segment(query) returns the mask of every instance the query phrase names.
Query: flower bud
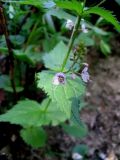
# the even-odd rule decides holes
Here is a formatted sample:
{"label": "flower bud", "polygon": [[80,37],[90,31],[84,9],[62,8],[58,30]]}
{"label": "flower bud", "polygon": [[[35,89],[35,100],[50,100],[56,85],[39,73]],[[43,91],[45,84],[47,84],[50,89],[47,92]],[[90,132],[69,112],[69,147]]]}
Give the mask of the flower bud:
{"label": "flower bud", "polygon": [[72,29],[74,26],[74,24],[72,20],[68,19],[66,23],[66,28],[70,30],[72,30]]}

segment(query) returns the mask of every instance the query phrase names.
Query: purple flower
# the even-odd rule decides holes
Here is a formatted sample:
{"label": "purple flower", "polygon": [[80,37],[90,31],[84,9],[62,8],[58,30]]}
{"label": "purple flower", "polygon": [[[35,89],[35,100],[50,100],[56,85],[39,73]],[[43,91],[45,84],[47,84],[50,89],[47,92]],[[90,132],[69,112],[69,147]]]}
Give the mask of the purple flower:
{"label": "purple flower", "polygon": [[90,77],[90,76],[88,72],[88,66],[85,66],[83,70],[82,71],[81,76],[83,81],[87,83],[89,81]]}
{"label": "purple flower", "polygon": [[72,29],[74,26],[74,24],[72,20],[68,19],[66,23],[66,28],[70,30],[72,30]]}
{"label": "purple flower", "polygon": [[83,33],[88,33],[88,28],[87,30],[86,25],[84,19],[82,19],[82,21],[81,28]]}
{"label": "purple flower", "polygon": [[55,74],[54,78],[53,79],[53,83],[54,85],[65,84],[66,82],[66,78],[65,74],[60,72],[60,73]]}

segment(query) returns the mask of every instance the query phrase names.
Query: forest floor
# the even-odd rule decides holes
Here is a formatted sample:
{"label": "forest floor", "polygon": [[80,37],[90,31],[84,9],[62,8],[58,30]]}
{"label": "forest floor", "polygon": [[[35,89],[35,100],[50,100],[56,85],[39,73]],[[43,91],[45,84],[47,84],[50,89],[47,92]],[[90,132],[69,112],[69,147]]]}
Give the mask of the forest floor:
{"label": "forest floor", "polygon": [[[72,160],[71,155],[71,149],[74,145],[79,144],[85,144],[89,146],[88,160],[115,160],[120,159],[120,54],[119,50],[120,46],[120,43],[116,41],[112,43],[113,47],[112,53],[116,53],[106,58],[98,58],[96,51],[91,50],[89,55],[87,59],[88,63],[90,63],[90,70],[91,80],[87,87],[87,92],[85,98],[87,103],[86,107],[82,110],[81,115],[82,120],[87,124],[89,131],[88,136],[81,140],[76,139],[72,137],[70,137],[66,134],[58,127],[54,129],[48,128],[49,132],[48,144],[45,149],[38,149],[36,150],[32,149],[25,144],[24,143],[19,136],[18,131],[15,130],[20,128],[17,126],[1,123],[0,124],[0,160],[68,160]],[[52,158],[46,154],[45,156],[46,150],[52,150],[51,155],[53,154]]]}
{"label": "forest floor", "polygon": [[[114,160],[120,159],[120,57],[116,56],[111,56],[113,57],[109,57],[106,59],[101,59],[98,61],[100,62],[95,65],[93,65],[91,76],[92,81],[91,82],[88,87],[88,90],[86,94],[86,99],[88,103],[88,107],[83,110],[81,114],[82,118],[87,125],[88,125],[89,131],[89,135],[84,139],[84,143],[88,145],[90,149],[89,154],[93,156],[92,160],[95,160],[96,152],[100,157],[103,155],[109,158],[106,160]],[[115,159],[115,155],[118,157]]]}

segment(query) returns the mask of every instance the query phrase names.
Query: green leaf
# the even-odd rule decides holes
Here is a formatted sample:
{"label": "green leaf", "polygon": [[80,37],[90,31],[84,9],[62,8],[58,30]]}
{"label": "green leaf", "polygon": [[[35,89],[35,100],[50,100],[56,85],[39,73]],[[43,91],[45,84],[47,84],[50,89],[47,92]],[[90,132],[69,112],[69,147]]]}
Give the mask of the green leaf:
{"label": "green leaf", "polygon": [[44,8],[50,9],[51,8],[55,6],[55,4],[53,0],[46,0],[48,1],[44,2]]}
{"label": "green leaf", "polygon": [[[9,122],[13,124],[18,124],[24,126],[34,126],[49,125],[51,123],[52,125],[56,125],[60,123],[65,121],[67,119],[66,115],[62,112],[60,110],[56,105],[57,104],[52,102],[48,99],[46,99],[40,104],[35,101],[31,100],[26,100],[20,101],[11,109],[6,113],[2,115],[0,115],[0,121],[5,122]],[[48,107],[47,109],[45,108]]]}
{"label": "green leaf", "polygon": [[[60,110],[60,108],[58,108],[56,102],[52,102],[48,97],[47,99],[45,99],[42,103],[44,113],[41,118],[42,125],[43,124],[49,124],[47,123],[51,124],[50,123],[54,126],[60,124],[60,123],[65,121],[65,119],[66,121],[68,117],[67,117],[65,113]],[[46,111],[46,107],[48,107],[47,109]],[[49,103],[49,107],[48,105]]]}
{"label": "green leaf", "polygon": [[120,5],[120,0],[115,0],[119,5]]}
{"label": "green leaf", "polygon": [[[0,89],[3,89],[8,92],[13,92],[13,89],[11,84],[10,77],[7,75],[1,75],[0,78]],[[17,83],[15,80],[16,84],[16,91],[19,92],[23,91],[24,88],[18,84]]]}
{"label": "green leaf", "polygon": [[9,37],[11,41],[14,45],[22,45],[25,41],[25,37],[20,35],[10,35]]}
{"label": "green leaf", "polygon": [[8,75],[0,75],[0,89],[4,89],[7,85],[10,85],[10,79]]}
{"label": "green leaf", "polygon": [[105,30],[103,30],[99,28],[94,26],[93,28],[92,26],[92,30],[97,34],[100,35],[105,36],[109,35],[109,33],[104,31]]}
{"label": "green leaf", "polygon": [[20,1],[14,0],[2,0],[5,2],[12,3],[16,3],[24,5],[30,5],[34,6],[38,8],[41,8],[44,0],[18,0]]}
{"label": "green leaf", "polygon": [[46,13],[50,13],[49,14],[56,17],[60,19],[66,19],[64,20],[71,19],[74,23],[75,21],[75,17],[68,13],[62,10],[62,9],[57,8],[55,9],[50,10]]}
{"label": "green leaf", "polygon": [[101,40],[100,43],[100,48],[102,52],[105,56],[107,56],[111,53],[111,49],[109,45],[103,40]]}
{"label": "green leaf", "polygon": [[81,99],[73,97],[72,100],[72,104],[71,113],[72,111],[71,118],[71,122],[75,125],[77,125],[81,127],[81,125],[83,125],[82,121],[80,119],[80,113],[79,112],[81,108],[82,110],[83,106],[80,105],[84,102],[81,101],[82,97]]}
{"label": "green leaf", "polygon": [[70,74],[66,74],[66,83],[64,84],[57,85],[57,86],[53,84],[53,79],[56,73],[51,71],[44,71],[42,72],[37,74],[37,84],[38,88],[40,88],[44,90],[49,96],[53,102],[57,102],[56,103],[61,110],[62,111],[66,113],[68,117],[70,117],[71,109],[72,98],[75,97],[77,98],[84,93],[85,89],[85,87],[80,77],[76,76],[76,79],[72,79]]}
{"label": "green leaf", "polygon": [[84,11],[85,16],[87,13],[87,15],[92,14],[96,14],[102,17],[109,22],[114,25],[117,30],[120,31],[120,23],[116,20],[115,16],[112,15],[112,12],[109,11],[104,9],[105,8],[97,7],[93,7],[89,8],[89,9]]}
{"label": "green leaf", "polygon": [[3,55],[8,55],[8,48],[4,47],[1,47],[0,45],[0,53],[1,51],[2,55],[5,54]]}
{"label": "green leaf", "polygon": [[[82,136],[80,137],[84,136],[82,137],[86,136],[86,135],[88,132],[87,125],[86,127],[85,123],[82,122],[80,118],[80,112],[79,114],[80,110],[84,107],[83,103],[84,105],[84,99],[83,101],[82,97],[79,99],[74,97],[72,100],[72,106],[71,113],[72,111],[70,122],[71,123],[70,130],[70,134],[72,134],[77,137],[78,135],[79,137]],[[71,133],[72,127],[74,131],[72,132],[74,133]],[[81,131],[79,135],[78,130],[82,130]]]}
{"label": "green leaf", "polygon": [[85,125],[77,126],[79,125],[75,125],[71,124],[73,125],[62,124],[62,126],[65,132],[73,136],[78,138],[82,138],[86,136],[88,132],[86,126]]}
{"label": "green leaf", "polygon": [[74,147],[72,152],[74,153],[78,153],[83,156],[87,155],[89,150],[88,146],[84,144],[79,144],[81,145],[77,145]]}
{"label": "green leaf", "polygon": [[41,8],[42,6],[42,4],[43,0],[22,0],[18,2],[18,3],[26,5],[30,5],[34,6],[38,8]]}
{"label": "green leaf", "polygon": [[20,1],[12,0],[3,0],[4,2],[13,3],[18,3],[22,5],[30,5],[34,6],[38,8],[42,8],[42,7],[47,8],[51,8],[56,5],[55,4],[53,1],[54,0],[46,0],[46,3],[45,0],[18,0]]}
{"label": "green leaf", "polygon": [[91,39],[90,35],[89,35],[85,33],[82,33],[76,38],[75,43],[76,44],[80,43],[78,42],[82,42],[86,45],[84,46],[93,46],[94,45],[94,41],[95,40]]}
{"label": "green leaf", "polygon": [[29,46],[26,50],[27,51],[19,50],[14,50],[14,56],[18,59],[23,62],[25,62],[29,64],[34,66],[37,62],[40,62],[42,58],[40,53],[39,52],[35,52],[33,49],[33,46]]}
{"label": "green leaf", "polygon": [[70,10],[75,11],[79,14],[83,13],[82,12],[82,7],[83,9],[82,3],[75,0],[71,0],[73,1],[62,1],[64,2],[60,1],[56,2],[57,6],[61,8]]}
{"label": "green leaf", "polygon": [[[62,41],[60,42],[59,42],[51,52],[44,55],[43,58],[44,63],[46,68],[48,68],[52,70],[60,71],[63,63],[63,61],[65,57],[68,50],[68,48]],[[68,70],[71,65],[72,62],[68,60],[68,61],[64,70],[64,71]]]}
{"label": "green leaf", "polygon": [[30,145],[35,148],[42,147],[45,145],[46,140],[47,136],[45,130],[44,132],[43,128],[39,127],[30,127],[26,128],[23,128],[20,132],[20,134],[24,141],[29,145]]}

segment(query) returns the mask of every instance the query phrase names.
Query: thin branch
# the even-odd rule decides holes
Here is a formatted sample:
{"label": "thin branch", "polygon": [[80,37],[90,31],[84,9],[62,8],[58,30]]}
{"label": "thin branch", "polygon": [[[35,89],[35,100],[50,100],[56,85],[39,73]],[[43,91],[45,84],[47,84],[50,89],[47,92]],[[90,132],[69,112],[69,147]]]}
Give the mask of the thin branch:
{"label": "thin branch", "polygon": [[103,4],[106,0],[102,0],[99,4],[96,5],[97,7]]}
{"label": "thin branch", "polygon": [[15,84],[14,75],[14,59],[13,52],[11,47],[11,43],[9,37],[7,26],[6,21],[4,14],[4,12],[3,7],[1,1],[0,3],[0,21],[1,27],[0,25],[1,29],[1,30],[5,36],[5,38],[8,50],[9,56],[8,55],[9,63],[9,70],[11,82],[12,87],[15,98],[15,102],[17,100],[17,96]]}
{"label": "thin branch", "polygon": [[61,72],[63,72],[69,57],[74,43],[77,33],[79,29],[79,25],[82,17],[82,13],[83,14],[86,2],[86,0],[84,0],[83,3],[82,11],[81,15],[78,15],[73,29],[70,40],[69,39],[68,50],[67,52],[64,60],[63,61],[62,67],[61,68]]}
{"label": "thin branch", "polygon": [[81,17],[79,14],[76,20],[75,26],[74,26],[72,34],[68,45],[68,50],[64,60],[61,68],[61,71],[62,73],[65,67],[70,54],[71,50],[73,46],[74,41],[76,37],[77,32],[79,27],[80,19],[81,21]]}
{"label": "thin branch", "polygon": [[51,102],[51,99],[49,99],[47,104],[44,110],[44,112],[46,112]]}

